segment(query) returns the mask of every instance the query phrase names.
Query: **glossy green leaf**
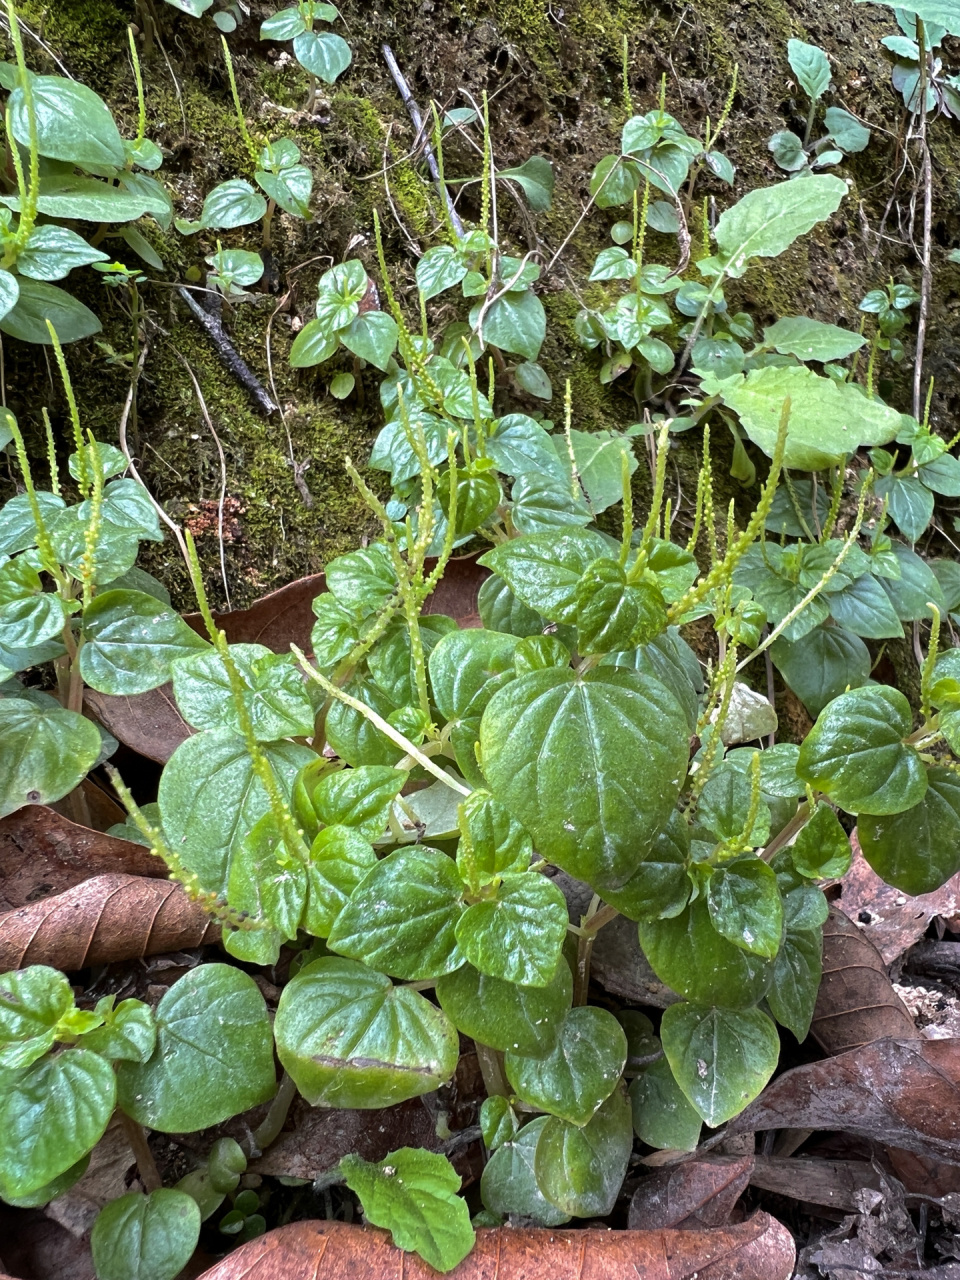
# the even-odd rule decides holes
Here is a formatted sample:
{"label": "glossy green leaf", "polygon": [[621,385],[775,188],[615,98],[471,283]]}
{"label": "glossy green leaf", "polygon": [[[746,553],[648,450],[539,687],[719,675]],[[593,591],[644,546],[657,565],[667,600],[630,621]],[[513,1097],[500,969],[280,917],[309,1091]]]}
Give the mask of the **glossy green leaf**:
{"label": "glossy green leaf", "polygon": [[[20,289],[17,278],[8,271],[2,270],[0,274],[0,318],[6,315],[16,304],[19,297]],[[7,443],[11,437],[7,437]]]}
{"label": "glossy green leaf", "polygon": [[[254,772],[244,739],[227,728],[198,733],[179,745],[162,773],[158,795],[162,823],[167,839],[189,869],[196,873],[204,890],[220,893],[225,892],[231,855],[245,835],[270,807],[265,792]],[[297,771],[316,757],[310,749],[291,742],[279,742],[262,747],[285,798],[289,798]]]}
{"label": "glossy green leaf", "polygon": [[753,1004],[763,996],[771,980],[772,968],[769,960],[749,952],[727,940],[714,928],[705,896],[701,894],[676,917],[639,923],[640,944],[651,966],[661,981],[687,999],[700,1004],[714,1004],[730,1008],[743,1008]]}
{"label": "glossy green leaf", "polygon": [[685,819],[675,809],[662,831],[657,834],[645,858],[623,885],[616,889],[603,888],[604,900],[630,919],[639,921],[674,916],[681,912],[689,899],[691,886],[687,873],[690,845],[689,828]]}
{"label": "glossy green leaf", "polygon": [[47,966],[36,965],[0,976],[0,1072],[18,1070],[29,1065],[44,1054],[53,1044],[57,1025],[61,1017],[73,1007],[74,997],[68,981],[62,974]]}
{"label": "glossy green leaf", "polygon": [[[315,712],[301,674],[289,655],[276,654],[260,644],[236,644],[230,646],[230,654],[236,666],[244,689],[243,702],[257,740],[271,742],[287,737],[312,736],[314,727]],[[173,663],[172,672],[174,694],[181,716],[197,730],[227,728],[242,733],[238,710],[234,704],[230,680],[225,663],[219,654],[201,640],[188,655]]]}
{"label": "glossy green leaf", "polygon": [[481,331],[483,342],[533,361],[537,360],[546,332],[546,315],[541,300],[529,289],[521,293],[506,293],[495,300],[486,310],[481,320],[480,311],[482,303],[475,306],[470,313],[470,324],[475,330],[479,321],[482,325]]}
{"label": "glossy green leaf", "polygon": [[497,179],[509,179],[517,183],[522,189],[531,208],[539,212],[550,210],[555,182],[553,167],[550,161],[541,156],[534,155],[529,157],[523,164],[512,168],[498,170]]}
{"label": "glossy green leaf", "polygon": [[877,479],[875,487],[877,498],[887,498],[887,511],[905,538],[912,544],[916,542],[927,528],[933,516],[934,506],[934,494],[915,476],[891,476]]}
{"label": "glossy green leaf", "polygon": [[624,1089],[619,1086],[584,1127],[579,1127],[551,1115],[538,1139],[534,1160],[535,1177],[542,1194],[561,1211],[577,1217],[604,1217],[612,1210],[623,1181],[633,1144],[631,1109]]}
{"label": "glossy green leaf", "polygon": [[425,299],[429,300],[459,283],[467,273],[467,268],[457,249],[449,245],[439,245],[428,250],[419,260],[416,267],[416,282]]}
{"label": "glossy green leaf", "polygon": [[520,637],[535,636],[541,634],[547,622],[541,615],[518,598],[504,579],[494,572],[483,583],[478,594],[477,607],[486,629]]}
{"label": "glossy green leaf", "polygon": [[960,777],[951,770],[935,766],[927,770],[928,787],[919,804],[889,816],[860,816],[857,829],[863,854],[869,864],[886,882],[911,895],[931,893],[952,877],[960,868]]}
{"label": "glossy green leaf", "polygon": [[622,1075],[627,1056],[626,1036],[616,1019],[605,1009],[587,1006],[570,1009],[560,1029],[554,1049],[541,1056],[526,1056],[512,1050],[506,1053],[504,1063],[508,1082],[522,1101],[578,1126],[586,1124],[616,1088]]}
{"label": "glossy green leaf", "polygon": [[832,616],[841,627],[854,635],[872,639],[899,638],[904,634],[902,624],[878,578],[871,573],[860,577],[840,591],[830,595],[828,602]]}
{"label": "glossy green leaf", "polygon": [[255,172],[255,180],[268,197],[275,202],[277,206],[293,216],[301,218],[311,218],[310,201],[312,191],[313,177],[311,170],[304,165],[294,165],[274,174],[260,169]]}
{"label": "glossy green leaf", "polygon": [[507,1098],[500,1095],[492,1095],[485,1098],[480,1108],[479,1118],[482,1138],[488,1153],[492,1153],[505,1142],[513,1140],[518,1130],[519,1123],[517,1115]]}
{"label": "glossy green leaf", "polygon": [[567,482],[567,473],[558,456],[549,433],[535,420],[524,414],[515,413],[504,416],[497,421],[495,430],[487,437],[486,447],[488,456],[492,458],[501,472],[509,475],[518,476],[530,472],[541,475],[548,474],[562,482]]}
{"label": "glossy green leaf", "polygon": [[160,1188],[147,1195],[134,1191],[107,1203],[97,1216],[91,1232],[90,1245],[98,1280],[172,1280],[190,1260],[198,1243],[201,1223],[201,1209],[190,1195],[176,1189]]}
{"label": "glossy green leaf", "polygon": [[499,1051],[513,1050],[519,1053],[535,1055],[549,1052],[554,1045],[565,1014],[572,1004],[572,981],[569,966],[561,960],[551,981],[545,986],[525,986],[483,974],[469,965],[438,979],[435,992],[441,1007],[460,1032]]}
{"label": "glossy green leaf", "polygon": [[[742,836],[750,814],[751,804],[751,785],[747,775],[734,767],[722,764],[711,775],[703,789],[698,803],[696,818],[698,829],[719,841],[733,842]],[[769,811],[761,799],[753,825],[745,836],[754,847],[765,843],[769,833]]]}
{"label": "glossy green leaf", "polygon": [[568,1222],[571,1215],[558,1209],[545,1198],[538,1186],[534,1168],[536,1149],[544,1127],[550,1120],[549,1116],[539,1116],[524,1125],[514,1137],[498,1146],[484,1168],[481,1180],[481,1198],[488,1211],[505,1216],[514,1214],[527,1218],[544,1227],[555,1227]]}
{"label": "glossy green leaf", "polygon": [[113,1008],[113,996],[108,996],[97,1005],[98,1011],[107,1001],[111,1007],[104,1010],[105,1023],[84,1035],[83,1047],[98,1053],[110,1062],[122,1060],[138,1062],[146,1062],[153,1052],[156,1041],[156,1031],[153,1010],[142,1001],[135,999],[125,999]]}
{"label": "glossy green leaf", "polygon": [[481,712],[485,704],[482,691],[496,678],[512,671],[513,658],[520,637],[490,629],[471,629],[451,632],[441,638],[430,654],[428,664],[431,690],[438,709],[447,721]]}
{"label": "glossy green leaf", "polygon": [[[841,383],[818,375],[805,366],[771,366],[724,378],[708,375],[701,382],[706,395],[719,395],[727,407],[735,411],[747,436],[770,457],[774,449],[784,402],[789,398],[791,406],[784,465],[808,472],[842,464],[845,457],[865,445],[879,445],[893,441],[900,428],[900,414],[877,399],[868,400],[854,383]],[[813,178],[783,185],[802,188],[819,179]]]}
{"label": "glossy green leaf", "polygon": [[702,1126],[701,1116],[690,1103],[677,1083],[665,1055],[645,1066],[629,1087],[634,1130],[641,1141],[654,1148],[691,1151],[698,1145]]}
{"label": "glossy green leaf", "polygon": [[768,864],[753,855],[722,864],[711,876],[707,892],[710,919],[719,934],[745,951],[770,959],[776,956],[780,946],[783,923],[783,910],[775,876]]}
{"label": "glossy green leaf", "polygon": [[243,179],[231,179],[213,188],[205,198],[200,220],[201,227],[208,229],[230,229],[250,224],[261,219],[266,211],[267,203],[263,196],[255,190],[249,182]]}
{"label": "glossy green leaf", "polygon": [[[123,169],[126,159],[121,137],[109,107],[91,88],[77,81],[58,76],[32,75],[30,80],[39,152],[42,156],[67,162],[72,166],[113,166]],[[13,135],[22,146],[29,148],[31,136],[28,112],[22,88],[16,88],[11,95],[8,106]]]}
{"label": "glossy green leaf", "polygon": [[835,813],[828,805],[820,802],[810,819],[798,834],[790,850],[794,866],[800,874],[810,879],[830,879],[842,877],[849,868],[851,859],[850,842]]}
{"label": "glossy green leaf", "polygon": [[47,322],[51,323],[61,343],[75,342],[99,332],[101,328],[100,320],[87,306],[59,287],[44,281],[19,276],[19,295],[16,305],[0,319],[0,331],[21,341],[42,345],[51,345],[51,340]]}
{"label": "glossy green leaf", "polygon": [[780,1045],[774,1022],[757,1008],[734,1010],[679,1003],[665,1010],[661,1025],[663,1047],[674,1076],[686,1096],[708,1125],[715,1129],[739,1113],[758,1095],[776,1068]]}
{"label": "glossy green leaf", "polygon": [[[100,525],[92,558],[93,580],[98,586],[110,583],[133,567],[139,551],[139,537],[136,532],[121,528],[105,520]],[[51,539],[57,560],[76,578],[82,578],[87,551],[86,535],[90,522],[89,513],[84,513],[78,505],[61,512],[50,529]]]}
{"label": "glossy green leaf", "polygon": [[54,281],[66,277],[73,269],[96,262],[108,260],[108,255],[88,244],[80,235],[66,228],[51,224],[34,228],[24,249],[17,260],[17,269],[20,274],[37,280]]}
{"label": "glossy green leaf", "polygon": [[571,526],[582,527],[592,522],[591,512],[582,496],[572,490],[569,481],[557,478],[552,472],[540,473],[525,471],[515,481],[511,490],[511,518],[516,529],[522,534],[536,534],[551,533]]}
{"label": "glossy green leaf", "polygon": [[381,766],[362,766],[358,768],[329,773],[322,777],[311,792],[311,799],[318,819],[326,826],[338,824],[354,829],[367,840],[374,840],[383,833],[391,804],[407,780],[408,774],[403,771]]}
{"label": "glossy green leaf", "polygon": [[454,932],[463,908],[463,887],[453,859],[436,850],[421,846],[400,849],[372,867],[337,918],[327,942],[331,950],[405,980],[421,980],[457,970],[465,960]]}
{"label": "glossy green leaf", "polygon": [[938,581],[927,563],[911,549],[896,542],[890,550],[901,571],[899,578],[885,576],[880,579],[882,587],[888,596],[898,617],[903,621],[929,621],[931,614],[927,602],[932,602],[944,613],[945,603]]}
{"label": "glossy green leaf", "polygon": [[864,150],[869,144],[871,133],[857,118],[843,108],[832,106],[826,109],[824,123],[830,137],[839,149],[848,154],[856,153]]}
{"label": "glossy green leaf", "polygon": [[[236,910],[247,913],[255,920],[266,920],[284,939],[293,940],[296,936],[307,897],[307,871],[296,853],[288,850],[271,812],[267,813],[248,832],[233,853],[227,885],[227,899]],[[226,935],[227,951],[239,958],[249,959],[252,953],[259,953],[266,940],[257,936],[258,931],[241,931]],[[265,947],[272,956],[276,948],[272,940]],[[262,963],[276,963],[275,957]]]}
{"label": "glossy green leaf", "polygon": [[666,823],[686,773],[689,750],[688,728],[681,707],[663,686],[639,673],[600,667],[581,678],[569,670],[555,668],[530,673],[511,682],[494,695],[481,720],[481,764],[493,794],[531,834],[537,851],[576,877],[599,886],[619,887],[627,880]]}
{"label": "glossy green leaf", "polygon": [[353,353],[381,370],[386,370],[396,348],[398,332],[396,323],[390,315],[381,311],[370,311],[356,317],[349,326],[339,332],[339,336],[344,345]]}
{"label": "glossy green leaf", "polygon": [[822,973],[822,932],[819,928],[787,931],[774,965],[774,976],[767,998],[770,1009],[777,1021],[791,1031],[799,1041],[805,1040],[812,1020]]}
{"label": "glossy green leaf", "polygon": [[[135,591],[109,590],[96,596],[83,614],[84,644],[80,653],[80,670],[85,682],[92,688],[112,695],[134,695],[153,689],[170,679],[171,665],[175,660],[208,648],[207,643],[172,610],[163,606],[154,597]],[[222,695],[219,708],[223,711]]]}
{"label": "glossy green leaf", "polygon": [[856,689],[864,685],[869,677],[871,661],[869,652],[860,638],[841,627],[820,626],[798,641],[792,642],[779,638],[770,648],[772,660],[786,683],[800,699],[812,716],[818,715],[828,703],[849,688]]}
{"label": "glossy green leaf", "polygon": [[81,1048],[40,1059],[5,1083],[0,1095],[0,1195],[7,1199],[31,1194],[71,1168],[99,1142],[115,1107],[116,1091],[114,1072],[101,1056]]}
{"label": "glossy green leaf", "polygon": [[517,597],[526,605],[552,621],[570,623],[576,622],[577,590],[582,575],[592,562],[607,555],[608,546],[599,533],[592,530],[578,530],[561,534],[547,533],[528,535],[502,544],[480,558],[479,563],[502,577]]}
{"label": "glossy green leaf", "polygon": [[838,696],[822,711],[814,727],[801,746],[797,769],[800,778],[823,791],[849,814],[896,815],[920,803],[927,789],[927,776],[917,750],[901,741],[912,731],[913,717],[905,695],[887,685],[867,686]]}
{"label": "glossy green leaf", "polygon": [[327,564],[325,571],[327,586],[341,604],[357,611],[361,617],[368,616],[382,608],[393,596],[397,589],[397,580],[387,547],[383,542],[375,542],[362,549],[339,556]]}
{"label": "glossy green leaf", "polygon": [[[10,555],[35,545],[37,532],[29,497],[25,492],[10,499],[0,508],[0,554]],[[52,494],[40,491],[36,495],[42,518],[48,527],[64,509],[63,499]]]}
{"label": "glossy green leaf", "polygon": [[462,1181],[445,1156],[425,1150],[407,1147],[388,1153],[380,1163],[367,1162],[357,1155],[344,1156],[339,1166],[348,1186],[359,1197],[367,1222],[390,1231],[393,1244],[403,1250],[417,1253],[433,1268],[441,1272],[450,1271],[463,1260],[473,1247],[475,1236],[466,1202],[457,1195]]}
{"label": "glossy green leaf", "polygon": [[578,652],[585,654],[620,651],[649,643],[667,628],[666,602],[656,582],[644,579],[636,584],[628,583],[625,571],[616,560],[605,557],[593,562],[584,572],[577,587],[577,618]]}
{"label": "glossy green leaf", "polygon": [[564,896],[553,883],[537,871],[503,874],[495,897],[466,906],[456,925],[456,939],[463,957],[477,969],[490,976],[530,986],[547,986],[555,974],[568,924],[568,912]]}
{"label": "glossy green leaf", "polygon": [[290,362],[293,368],[311,367],[324,362],[332,356],[338,348],[339,340],[336,333],[332,333],[326,323],[318,319],[308,321],[297,335],[290,352]]}
{"label": "glossy green leaf", "polygon": [[349,45],[336,33],[325,31],[307,31],[294,37],[293,50],[297,59],[306,70],[327,84],[333,84],[352,62],[352,55]]}
{"label": "glossy green leaf", "polygon": [[[574,429],[568,434],[580,483],[595,514],[599,514],[622,498],[622,478],[623,460],[626,459],[628,473],[632,475],[639,465],[633,449],[631,440],[615,432],[603,431],[582,432]],[[566,474],[569,480],[569,459],[565,442],[558,437],[555,441],[555,446],[564,462]]]}
{"label": "glossy green leaf", "polygon": [[474,894],[506,873],[525,872],[532,859],[533,851],[530,837],[505,809],[486,792],[477,789],[458,809],[458,823],[461,834],[457,852],[457,867],[464,881]]}
{"label": "glossy green leaf", "polygon": [[326,958],[309,963],[283,989],[273,1029],[281,1062],[311,1105],[377,1109],[431,1092],[453,1075],[459,1056],[458,1035],[444,1014],[418,993],[407,987],[394,987],[386,977],[350,960]]}
{"label": "glossy green leaf", "polygon": [[322,830],[313,842],[307,867],[307,903],[302,925],[310,933],[318,937],[327,937],[338,915],[365,876],[377,863],[376,854],[367,840],[352,828],[335,825]]}
{"label": "glossy green leaf", "polygon": [[171,1134],[205,1129],[270,1099],[276,1088],[270,1020],[263,996],[250,976],[227,964],[213,963],[198,965],[168,989],[156,1007],[157,1043],[147,1063],[121,1062],[118,1071],[118,1099],[125,1112],[147,1127]]}
{"label": "glossy green leaf", "polygon": [[93,723],[77,713],[55,706],[39,706],[23,698],[2,698],[0,702],[0,737],[3,765],[0,775],[0,817],[28,804],[50,804],[72,791],[100,757],[101,736]]}

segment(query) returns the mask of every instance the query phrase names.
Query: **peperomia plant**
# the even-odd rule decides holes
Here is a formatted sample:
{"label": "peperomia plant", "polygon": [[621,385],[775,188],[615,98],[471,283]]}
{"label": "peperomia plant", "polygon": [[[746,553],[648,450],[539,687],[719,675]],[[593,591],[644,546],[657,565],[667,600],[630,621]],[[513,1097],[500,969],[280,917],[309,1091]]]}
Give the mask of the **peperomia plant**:
{"label": "peperomia plant", "polygon": [[[13,171],[4,174],[5,191],[0,200],[0,331],[25,342],[48,343],[48,323],[53,325],[62,342],[73,342],[99,331],[100,322],[91,310],[54,282],[63,280],[76,268],[110,261],[99,245],[111,238],[120,238],[151,267],[163,269],[162,259],[135,224],[148,214],[166,231],[174,215],[169,195],[152,173],[163,163],[160,148],[147,137],[143,85],[133,38],[130,43],[139,101],[139,127],[133,141],[122,138],[108,105],[87,86],[61,76],[33,74],[26,66],[14,2],[6,0],[7,17],[16,63],[0,63],[0,87],[7,92],[3,122]],[[66,224],[78,221],[101,224],[90,241]]]}
{"label": "peperomia plant", "polygon": [[768,141],[768,148],[778,166],[789,173],[800,174],[837,165],[846,155],[863,151],[870,142],[870,131],[843,107],[832,106],[825,108],[822,135],[814,141],[813,133],[820,101],[831,86],[832,76],[829,60],[823,49],[796,39],[788,41],[788,60],[798,84],[810,101],[802,136],[790,130],[777,131]]}

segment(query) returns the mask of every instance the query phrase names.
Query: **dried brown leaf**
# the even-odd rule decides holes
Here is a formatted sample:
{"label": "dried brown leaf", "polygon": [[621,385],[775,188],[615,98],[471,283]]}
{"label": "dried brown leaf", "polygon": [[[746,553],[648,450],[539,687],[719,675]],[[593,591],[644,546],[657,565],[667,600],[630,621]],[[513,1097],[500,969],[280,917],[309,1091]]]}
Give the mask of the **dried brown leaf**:
{"label": "dried brown leaf", "polygon": [[103,694],[89,689],[84,692],[84,708],[122,743],[149,759],[162,764],[166,762],[180,743],[194,732],[180,716],[173,698],[172,684],[168,683],[146,693],[128,696]]}
{"label": "dried brown leaf", "polygon": [[688,1161],[672,1169],[664,1169],[641,1179],[633,1195],[629,1210],[628,1224],[631,1229],[639,1230],[712,1228],[726,1225],[737,1201],[750,1182],[754,1163],[754,1156],[708,1158]]}
{"label": "dried brown leaf", "polygon": [[17,969],[30,964],[45,964],[69,972],[91,965],[133,959],[216,941],[220,931],[207,915],[187,897],[180,885],[168,881],[127,875],[100,875],[50,898],[16,908],[0,915],[0,971]]}
{"label": "dried brown leaf", "polygon": [[865,1188],[879,1190],[881,1185],[879,1176],[871,1164],[863,1160],[833,1160],[810,1158],[787,1158],[757,1155],[750,1179],[750,1185],[803,1202],[826,1206],[850,1212],[859,1208],[858,1193]]}
{"label": "dried brown leaf", "polygon": [[44,899],[80,884],[93,876],[115,873],[132,876],[163,878],[167,875],[165,865],[144,847],[76,824],[47,806],[26,806],[0,820],[0,912]]}
{"label": "dried brown leaf", "polygon": [[779,1077],[727,1127],[729,1132],[781,1129],[840,1130],[960,1165],[960,1040],[902,1040],[884,1039],[829,1059],[796,1067]]}
{"label": "dried brown leaf", "polygon": [[912,1018],[892,985],[883,959],[871,940],[841,911],[833,907],[823,928],[823,975],[810,1032],[828,1053],[836,1055],[886,1037],[908,1039],[919,1035]]}
{"label": "dried brown leaf", "polygon": [[105,832],[113,825],[124,822],[127,816],[114,795],[108,792],[92,777],[88,776],[71,793],[49,806],[68,819],[99,832]]}
{"label": "dried brown leaf", "polygon": [[[259,599],[246,609],[214,614],[215,619],[230,643],[258,643],[276,652],[287,653],[292,643],[307,652],[310,648],[310,635],[315,619],[312,609],[312,601],[327,589],[324,574],[315,574],[295,581]],[[206,629],[199,613],[184,614],[184,620],[200,634],[206,637]]]}
{"label": "dried brown leaf", "polygon": [[[480,1229],[473,1253],[448,1275],[453,1280],[615,1280],[784,1280],[790,1280],[795,1259],[795,1248],[790,1231],[762,1211],[746,1222],[730,1228],[701,1231],[643,1231]],[[436,1272],[419,1258],[393,1247],[386,1232],[334,1222],[307,1221],[289,1224],[243,1246],[205,1273],[201,1280],[435,1280]]]}
{"label": "dried brown leaf", "polygon": [[839,904],[847,916],[861,926],[864,933],[876,946],[888,966],[924,935],[931,919],[937,916],[952,917],[960,913],[960,874],[955,876],[939,889],[929,894],[910,896],[882,881],[864,859],[855,832],[851,838],[853,859],[849,870],[840,883],[842,890]]}
{"label": "dried brown leaf", "polygon": [[291,1112],[293,1128],[284,1132],[250,1167],[251,1173],[312,1179],[336,1166],[345,1154],[355,1153],[368,1160],[379,1161],[391,1151],[404,1146],[421,1147],[436,1151],[443,1149],[436,1135],[436,1119],[418,1098],[379,1111],[313,1108],[298,1098]]}
{"label": "dried brown leaf", "polygon": [[448,565],[439,584],[424,606],[424,613],[444,614],[454,617],[462,628],[480,627],[482,623],[478,614],[477,600],[480,587],[490,571],[478,565],[475,558],[453,559]]}

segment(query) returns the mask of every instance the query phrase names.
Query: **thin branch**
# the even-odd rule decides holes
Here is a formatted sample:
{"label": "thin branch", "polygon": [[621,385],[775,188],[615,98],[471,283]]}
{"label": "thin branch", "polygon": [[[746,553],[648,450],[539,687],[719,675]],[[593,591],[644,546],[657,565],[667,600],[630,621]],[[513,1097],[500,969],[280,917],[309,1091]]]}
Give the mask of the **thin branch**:
{"label": "thin branch", "polygon": [[449,193],[441,181],[440,174],[435,155],[425,132],[422,115],[390,46],[386,43],[381,46],[384,59],[414,125],[417,135],[422,137],[421,143],[429,171],[440,196],[448,212],[455,232],[459,239],[463,239],[465,234],[464,228]]}
{"label": "thin branch", "polygon": [[203,308],[186,288],[178,287],[177,292],[187,304],[195,318],[206,331],[214,345],[221,361],[228,370],[250,393],[262,413],[267,417],[277,411],[277,406],[237,352],[217,317]]}

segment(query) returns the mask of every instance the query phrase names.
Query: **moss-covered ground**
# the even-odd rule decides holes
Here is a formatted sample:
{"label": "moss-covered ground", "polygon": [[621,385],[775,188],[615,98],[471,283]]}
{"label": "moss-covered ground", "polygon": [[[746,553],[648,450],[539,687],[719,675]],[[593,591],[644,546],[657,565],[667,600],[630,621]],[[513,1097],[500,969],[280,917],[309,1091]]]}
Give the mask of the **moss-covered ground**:
{"label": "moss-covered ground", "polygon": [[[457,105],[489,93],[496,160],[503,167],[539,153],[554,161],[558,181],[552,210],[533,218],[500,201],[505,243],[550,261],[583,212],[591,169],[617,142],[624,119],[623,44],[628,46],[627,84],[635,111],[654,108],[664,82],[667,106],[693,134],[720,115],[737,68],[737,90],[722,147],[737,167],[734,195],[780,178],[765,141],[777,129],[801,125],[806,109],[790,79],[784,47],[791,36],[822,44],[834,62],[833,101],[862,117],[875,131],[869,148],[842,167],[852,186],[841,211],[779,260],[750,270],[731,299],[763,325],[784,314],[807,314],[856,327],[861,295],[891,277],[919,280],[910,227],[912,175],[893,181],[903,163],[902,114],[878,41],[892,26],[887,10],[846,0],[828,7],[811,0],[699,0],[695,6],[639,0],[347,0],[342,9],[355,62],[334,88],[324,88],[306,116],[307,77],[281,46],[258,41],[258,21],[276,6],[261,3],[230,38],[246,118],[255,135],[294,137],[314,174],[314,216],[309,223],[278,216],[273,239],[274,290],[225,311],[225,325],[252,371],[275,389],[285,415],[264,419],[221,363],[171,286],[203,268],[216,239],[145,228],[169,269],[144,288],[151,348],[140,390],[137,444],[143,475],[173,516],[183,519],[221,493],[221,457],[183,365],[193,370],[226,462],[226,489],[237,517],[224,552],[234,605],[318,568],[373,528],[343,469],[345,456],[364,461],[380,424],[376,377],[365,371],[357,393],[341,403],[328,394],[332,366],[298,373],[288,367],[288,354],[297,326],[311,315],[317,276],[345,256],[359,256],[374,273],[373,212],[380,212],[394,285],[416,321],[412,282],[416,256],[442,236],[438,202],[416,155],[410,121],[382,59],[381,44],[390,42],[418,100]],[[249,176],[250,161],[234,117],[218,34],[209,18],[195,21],[157,0],[20,0],[23,19],[70,71],[106,97],[129,134],[136,120],[133,78],[125,47],[127,23],[140,25],[150,134],[164,150],[163,176],[182,216],[197,217],[205,192],[227,177]],[[598,383],[599,355],[583,351],[572,330],[591,264],[619,213],[612,210],[585,217],[541,287],[549,323],[542,361],[558,392],[546,415],[559,416],[563,383],[570,379],[576,427],[626,427],[639,413],[626,391]],[[939,277],[927,359],[937,382],[933,420],[952,435],[959,328],[956,267],[944,265],[944,249],[957,242],[960,126],[942,118],[932,122]],[[86,271],[75,277],[79,294],[103,316],[104,334],[69,351],[69,363],[87,426],[113,441],[127,388],[127,369],[117,358],[131,350],[131,323],[119,297]],[[8,403],[35,434],[43,404],[62,420],[62,399],[42,353],[4,342]],[[696,492],[697,431],[677,438],[674,475],[681,508]],[[171,550],[161,549],[148,562],[186,606],[185,578]],[[698,180],[694,236],[703,199],[719,212],[732,199],[729,188],[709,175]],[[447,173],[467,177],[479,171],[478,157],[456,141],[448,148]],[[884,369],[882,390],[906,409],[910,369]],[[213,598],[222,598],[215,534],[201,538]],[[675,264],[676,242],[651,233],[648,257]],[[42,46],[28,37],[28,57],[38,70],[56,70]],[[256,246],[258,231],[250,228],[222,235],[223,244]],[[501,404],[534,411],[539,405],[502,387]],[[721,499],[750,500],[726,478]],[[460,197],[465,218],[477,214],[469,186]],[[121,259],[134,262],[124,244],[108,241]],[[649,477],[642,465],[636,479],[640,500]]]}

